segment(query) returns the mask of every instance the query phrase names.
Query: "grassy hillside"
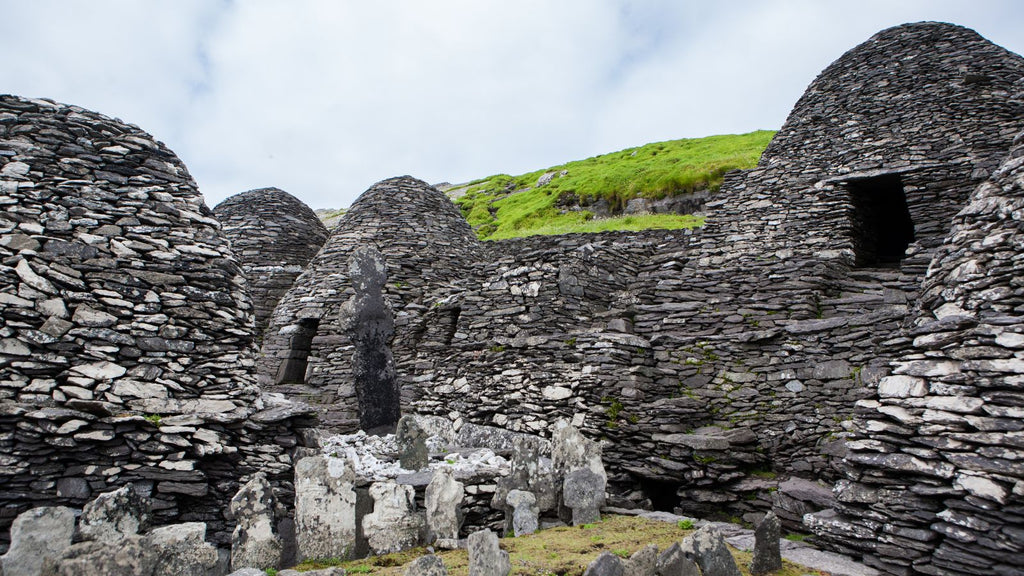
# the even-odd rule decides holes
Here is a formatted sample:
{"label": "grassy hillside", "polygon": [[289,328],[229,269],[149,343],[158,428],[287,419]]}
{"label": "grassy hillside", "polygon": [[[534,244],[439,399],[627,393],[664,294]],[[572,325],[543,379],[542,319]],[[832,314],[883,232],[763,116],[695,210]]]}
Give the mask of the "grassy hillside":
{"label": "grassy hillside", "polygon": [[[741,135],[727,135],[661,142],[572,162],[516,176],[500,174],[448,189],[481,239],[497,239],[530,235],[609,230],[655,228],[683,228],[703,225],[703,218],[667,214],[595,219],[594,213],[584,207],[603,198],[613,213],[619,213],[629,199],[640,197],[656,199],[703,190],[717,190],[726,171],[753,167],[775,132],[758,131]],[[551,179],[541,186],[538,181],[545,175]]]}

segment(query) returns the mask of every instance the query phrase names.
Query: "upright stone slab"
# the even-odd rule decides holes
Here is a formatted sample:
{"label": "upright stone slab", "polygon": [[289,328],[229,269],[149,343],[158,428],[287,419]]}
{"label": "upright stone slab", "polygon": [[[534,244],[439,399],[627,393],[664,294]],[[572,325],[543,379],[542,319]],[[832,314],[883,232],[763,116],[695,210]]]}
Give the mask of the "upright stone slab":
{"label": "upright stone slab", "polygon": [[391,430],[398,423],[400,414],[400,392],[395,371],[394,360],[389,344],[394,332],[394,318],[382,291],[387,281],[387,272],[383,256],[372,246],[361,246],[354,251],[349,261],[349,276],[355,293],[342,309],[342,321],[346,329],[352,334],[353,348],[351,367],[360,410],[360,429],[373,433]]}
{"label": "upright stone slab", "polygon": [[85,506],[78,523],[79,534],[83,540],[93,540],[105,542],[117,541],[125,536],[143,532],[149,524],[150,510],[150,500],[136,492],[131,485],[126,485],[116,490],[99,495]]}
{"label": "upright stone slab", "polygon": [[683,540],[681,547],[684,554],[695,561],[699,566],[704,576],[742,576],[740,571],[728,549],[721,533],[709,526],[704,526]]}
{"label": "upright stone slab", "polygon": [[298,556],[300,560],[312,558],[344,558],[350,555],[356,545],[356,493],[353,487],[354,473],[346,461],[341,461],[344,468],[338,476],[332,476],[329,472],[326,458],[322,456],[314,456],[301,459],[295,466],[295,486],[296,494],[295,519]]}
{"label": "upright stone slab", "polygon": [[418,558],[409,564],[403,572],[403,576],[448,576],[448,572],[441,558],[434,555],[430,554]]}
{"label": "upright stone slab", "polygon": [[508,553],[500,549],[499,538],[492,532],[486,529],[469,535],[467,544],[469,567],[469,576],[508,576],[511,566]]}
{"label": "upright stone slab", "polygon": [[572,524],[576,526],[600,521],[600,510],[605,500],[603,479],[588,468],[582,468],[569,473],[565,478],[563,485],[563,502],[571,511]]}
{"label": "upright stone slab", "polygon": [[264,473],[258,473],[238,491],[229,504],[229,510],[236,522],[232,537],[231,556],[231,568],[235,570],[245,567],[265,568],[280,568],[283,545],[275,529],[274,516],[275,500],[270,486]]}
{"label": "upright stone slab", "polygon": [[755,540],[754,553],[750,569],[753,575],[766,574],[782,568],[782,563],[780,547],[781,527],[779,519],[773,512],[769,512],[755,529]]}
{"label": "upright stone slab", "polygon": [[657,546],[650,544],[631,555],[629,559],[624,562],[624,576],[656,576],[657,572],[659,553]]}
{"label": "upright stone slab", "polygon": [[160,527],[153,530],[145,536],[145,543],[157,556],[152,576],[207,576],[218,565],[218,554],[216,548],[205,541],[206,529],[205,523],[191,522]]}
{"label": "upright stone slab", "polygon": [[451,469],[447,468],[438,468],[434,473],[432,478],[426,489],[424,503],[426,510],[426,518],[428,530],[428,542],[437,542],[444,543],[448,547],[457,541],[462,521],[462,511],[460,507],[464,499],[464,485],[454,479]]}
{"label": "upright stone slab", "polygon": [[[552,440],[552,455],[556,482],[562,487],[562,491],[559,508],[559,515],[564,522],[573,521],[573,513],[568,509],[572,507],[565,501],[565,483],[571,473],[583,469],[589,470],[598,480],[587,480],[600,486],[588,492],[597,495],[598,500],[590,505],[598,510],[604,505],[607,476],[602,461],[600,444],[585,437],[567,421],[561,420],[557,424]],[[575,495],[582,496],[582,492]]]}
{"label": "upright stone slab", "polygon": [[532,493],[536,499],[535,505],[539,512],[555,510],[558,504],[561,485],[560,478],[557,487],[554,479],[553,462],[541,455],[541,445],[537,441],[519,435],[512,438],[511,473],[498,481],[490,507],[505,511],[505,535],[514,533],[513,521],[514,511],[507,503],[510,491],[519,490]]}
{"label": "upright stone slab", "polygon": [[398,484],[392,481],[385,481],[372,484],[369,493],[375,502],[373,512],[365,516],[362,522],[363,532],[373,553],[379,555],[396,552],[414,547],[420,543],[420,537],[425,524],[422,514],[416,510],[415,491],[412,486]]}
{"label": "upright stone slab", "polygon": [[533,533],[537,531],[539,522],[539,513],[536,497],[530,492],[519,490],[510,491],[506,499],[507,505],[511,512],[512,522],[512,533],[517,537],[527,534]]}
{"label": "upright stone slab", "polygon": [[589,564],[584,573],[584,576],[624,576],[624,566],[622,560],[617,556],[611,552],[605,551]]}
{"label": "upright stone slab", "polygon": [[686,553],[678,542],[675,542],[658,556],[656,564],[656,573],[660,576],[702,576],[700,568]]}
{"label": "upright stone slab", "polygon": [[419,424],[414,416],[406,415],[399,419],[396,434],[396,440],[399,446],[399,463],[403,469],[417,471],[426,467],[429,461],[429,456],[426,444],[427,433]]}
{"label": "upright stone slab", "polygon": [[3,573],[9,576],[37,576],[45,559],[58,559],[71,544],[75,526],[75,515],[72,509],[64,507],[39,507],[24,512],[15,519],[11,529],[11,544],[6,554],[0,557],[0,564],[3,568]]}

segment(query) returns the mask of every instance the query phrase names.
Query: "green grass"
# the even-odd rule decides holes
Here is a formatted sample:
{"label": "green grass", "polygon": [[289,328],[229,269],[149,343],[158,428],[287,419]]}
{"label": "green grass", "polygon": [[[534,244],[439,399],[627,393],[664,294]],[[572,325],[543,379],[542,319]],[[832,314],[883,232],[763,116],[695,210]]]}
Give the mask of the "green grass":
{"label": "green grass", "polygon": [[[581,576],[589,563],[605,550],[620,556],[628,556],[652,542],[663,552],[671,543],[680,541],[691,532],[692,525],[685,530],[676,524],[625,516],[605,516],[601,522],[575,527],[555,528],[516,538],[503,538],[500,547],[510,553],[512,576]],[[400,576],[404,572],[406,565],[425,553],[425,549],[421,547],[394,554],[344,562],[339,565],[349,573],[371,574],[375,576]],[[466,576],[468,572],[468,559],[466,549],[437,552],[451,576]],[[773,576],[798,576],[823,573],[784,561],[783,569],[773,572]],[[748,576],[752,553],[730,548],[742,574]],[[299,571],[309,570],[321,565],[300,565]]]}
{"label": "green grass", "polygon": [[[618,212],[630,199],[640,197],[656,199],[703,190],[716,191],[727,171],[754,167],[773,135],[773,131],[758,131],[741,135],[726,135],[661,142],[538,170],[517,176],[496,175],[450,189],[449,193],[462,194],[456,202],[481,239],[496,239],[541,234],[557,234],[611,230],[657,228],[683,228],[703,225],[702,220],[671,215],[649,215],[595,220],[593,213],[586,210],[566,210],[559,205],[587,204],[601,198],[605,199],[613,212]],[[555,172],[554,178],[543,186],[537,187],[537,180],[546,172]]]}

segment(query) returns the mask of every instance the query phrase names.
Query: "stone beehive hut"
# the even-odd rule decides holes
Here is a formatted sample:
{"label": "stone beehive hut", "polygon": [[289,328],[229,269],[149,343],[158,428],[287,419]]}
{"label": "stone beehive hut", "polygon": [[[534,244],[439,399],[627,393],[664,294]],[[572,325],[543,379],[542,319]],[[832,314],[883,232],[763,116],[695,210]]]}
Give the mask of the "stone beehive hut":
{"label": "stone beehive hut", "polygon": [[921,309],[908,333],[914,344],[893,360],[894,374],[880,380],[876,395],[859,403],[854,435],[842,467],[845,478],[837,484],[837,508],[813,516],[812,527],[835,548],[861,555],[891,573],[1023,574],[1019,561],[1024,555],[1024,449],[1021,417],[1024,406],[1024,292],[1020,260],[1024,243],[1024,136],[1021,132],[1017,144],[991,179],[977,188],[953,222],[949,237],[936,253],[920,296]]}
{"label": "stone beehive hut", "polygon": [[[483,249],[461,214],[445,195],[425,183],[407,176],[378,182],[357,199],[333,231],[329,240],[278,305],[264,338],[259,376],[265,387],[307,400],[320,407],[324,425],[342,431],[397,423],[399,397],[395,385],[392,352],[379,347],[379,378],[364,378],[353,374],[353,354],[360,348],[354,336],[358,333],[373,339],[386,332],[390,348],[400,350],[418,339],[409,329],[434,301],[434,294],[466,278],[472,264],[482,259]],[[363,399],[363,387],[371,380],[383,382],[378,397]],[[381,408],[383,422],[370,422],[364,417],[373,404]],[[373,255],[364,251],[355,258],[358,247],[373,248]],[[379,297],[386,293],[387,306]]]}
{"label": "stone beehive hut", "polygon": [[[569,418],[592,437],[603,438],[611,488],[622,500],[701,514],[722,513],[753,520],[773,506],[791,530],[802,530],[802,514],[831,505],[830,482],[842,477],[843,432],[853,429],[856,402],[871,399],[881,379],[893,375],[892,360],[917,353],[913,323],[928,267],[950,233],[953,218],[1009,151],[1024,114],[1019,93],[1024,73],[1024,60],[960,26],[921,22],[886,30],[841,57],[813,82],[755,169],[727,175],[719,199],[708,204],[709,222],[701,232],[612,233],[497,242],[468,270],[432,267],[430,289],[404,292],[389,283],[383,297],[395,303],[397,328],[391,344],[404,410],[546,434],[554,418]],[[413,216],[397,203],[372,221],[372,229],[400,227]],[[310,383],[338,377],[316,370],[346,370],[311,353],[306,372]],[[290,310],[279,325],[280,336],[301,333],[303,314]],[[308,387],[279,389],[335,403],[341,397]],[[292,310],[318,306],[314,288],[303,287]],[[279,345],[269,376],[291,355],[306,358]],[[310,308],[311,326],[327,317],[320,308]],[[998,519],[1014,531],[1020,523],[1005,514]],[[356,402],[325,410],[360,410]],[[464,264],[481,248],[460,253]],[[331,423],[351,425],[355,415]],[[321,350],[334,340],[320,335]]]}
{"label": "stone beehive hut", "polygon": [[227,526],[220,510],[233,493],[239,477],[265,467],[280,480],[288,475],[286,446],[298,443],[295,420],[303,411],[287,403],[268,410],[255,386],[252,311],[244,279],[227,241],[182,163],[164,146],[139,129],[82,108],[4,95],[0,100],[0,279],[0,471],[4,488],[0,497],[0,525],[4,530],[19,511],[42,502],[80,506],[93,495],[130,482],[153,497],[159,521],[185,517],[208,521],[216,539],[223,540]]}
{"label": "stone beehive hut", "polygon": [[278,302],[292,285],[298,276],[327,240],[329,232],[310,208],[291,194],[276,188],[262,188],[241,193],[226,199],[212,210],[222,225],[224,234],[230,241],[247,279],[255,313],[257,339],[261,337]]}
{"label": "stone beehive hut", "polygon": [[[840,57],[813,81],[765,152],[757,169],[743,173],[724,187],[722,200],[712,205],[718,215],[710,221],[709,229],[732,233],[732,244],[760,253],[779,248],[812,254],[839,250],[843,259],[858,267],[891,266],[940,244],[953,217],[974,187],[998,165],[1016,133],[1022,112],[1020,102],[1010,97],[1024,73],[1024,59],[987,41],[972,30],[945,23],[925,22],[886,29]],[[927,255],[916,259],[926,266]]]}

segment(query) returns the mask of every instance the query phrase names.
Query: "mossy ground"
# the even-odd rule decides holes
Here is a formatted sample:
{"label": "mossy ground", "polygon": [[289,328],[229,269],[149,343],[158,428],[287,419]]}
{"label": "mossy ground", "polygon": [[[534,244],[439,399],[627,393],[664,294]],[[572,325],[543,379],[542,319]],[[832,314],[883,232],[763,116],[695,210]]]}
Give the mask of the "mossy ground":
{"label": "mossy ground", "polygon": [[[511,575],[536,576],[581,576],[588,564],[605,550],[626,557],[652,543],[662,550],[691,533],[675,524],[627,516],[606,516],[602,522],[580,527],[560,527],[517,538],[501,539],[501,547],[509,552],[512,566]],[[334,565],[342,566],[350,574],[365,574],[401,576],[405,565],[427,552],[423,547],[395,554],[340,563],[309,563],[298,566],[298,570],[309,570]],[[451,576],[468,576],[468,559],[465,549],[438,552]],[[783,569],[775,572],[775,576],[796,576],[822,573],[785,562]],[[750,553],[731,550],[744,575],[749,576]]]}
{"label": "mossy ground", "polygon": [[[495,239],[542,234],[649,228],[684,228],[702,224],[693,219],[682,219],[677,215],[653,215],[596,221],[592,212],[585,210],[562,210],[558,204],[589,202],[603,197],[614,212],[634,197],[659,198],[702,190],[717,190],[726,171],[754,167],[774,133],[770,131],[758,131],[747,134],[714,136],[654,143],[514,176],[499,174],[448,190],[462,194],[456,202],[481,239]],[[547,184],[537,187],[538,179],[548,171],[556,174]]]}

